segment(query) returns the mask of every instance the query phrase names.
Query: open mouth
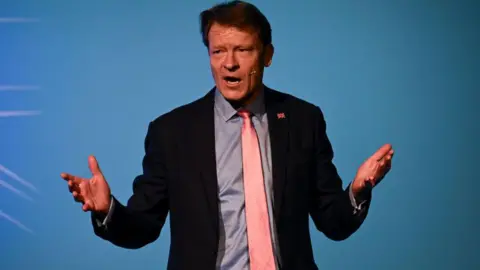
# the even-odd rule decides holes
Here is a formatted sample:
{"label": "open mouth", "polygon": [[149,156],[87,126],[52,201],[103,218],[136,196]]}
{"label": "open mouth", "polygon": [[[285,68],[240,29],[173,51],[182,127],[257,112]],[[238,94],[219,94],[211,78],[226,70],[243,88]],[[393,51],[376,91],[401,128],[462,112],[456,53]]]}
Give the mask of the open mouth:
{"label": "open mouth", "polygon": [[225,81],[227,85],[232,85],[230,86],[238,85],[241,81],[241,79],[237,77],[229,76],[225,76],[224,78],[224,82]]}

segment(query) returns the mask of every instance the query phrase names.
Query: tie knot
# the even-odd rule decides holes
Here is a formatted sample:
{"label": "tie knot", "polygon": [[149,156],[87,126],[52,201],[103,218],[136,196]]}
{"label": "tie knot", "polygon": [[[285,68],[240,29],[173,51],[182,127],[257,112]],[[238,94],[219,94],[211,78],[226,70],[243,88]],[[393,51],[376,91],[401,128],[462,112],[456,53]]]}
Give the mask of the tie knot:
{"label": "tie knot", "polygon": [[251,113],[249,111],[245,110],[240,110],[236,113],[245,120],[248,119],[250,119]]}

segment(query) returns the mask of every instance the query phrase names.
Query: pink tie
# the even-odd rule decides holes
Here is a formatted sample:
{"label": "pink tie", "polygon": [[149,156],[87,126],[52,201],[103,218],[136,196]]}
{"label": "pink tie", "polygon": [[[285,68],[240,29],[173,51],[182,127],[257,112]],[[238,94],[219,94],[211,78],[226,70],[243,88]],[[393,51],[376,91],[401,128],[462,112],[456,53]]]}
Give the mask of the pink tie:
{"label": "pink tie", "polygon": [[242,129],[242,145],[244,189],[245,195],[245,205],[247,228],[247,235],[250,260],[250,270],[266,270],[275,269],[275,264],[274,260],[267,205],[261,159],[258,140],[256,133],[251,121],[249,112],[241,111],[237,113],[243,118],[244,122]]}

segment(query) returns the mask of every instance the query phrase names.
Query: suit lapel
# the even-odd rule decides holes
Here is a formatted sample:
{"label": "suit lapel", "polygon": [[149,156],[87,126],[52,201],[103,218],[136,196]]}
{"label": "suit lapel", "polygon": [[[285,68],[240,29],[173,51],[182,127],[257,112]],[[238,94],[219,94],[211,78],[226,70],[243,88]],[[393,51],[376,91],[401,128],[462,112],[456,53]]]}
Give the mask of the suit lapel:
{"label": "suit lapel", "polygon": [[206,197],[209,212],[213,227],[213,228],[218,235],[218,215],[219,211],[218,204],[218,188],[216,168],[215,140],[214,121],[214,100],[213,89],[208,94],[201,99],[198,105],[198,110],[195,112],[197,115],[192,132],[190,135],[195,137],[193,144],[196,151],[192,151],[192,155],[196,155],[195,160],[201,175],[201,180]]}
{"label": "suit lapel", "polygon": [[265,88],[265,99],[268,121],[271,147],[272,163],[272,172],[274,196],[274,208],[275,218],[278,223],[279,220],[281,209],[286,182],[287,158],[287,154],[289,142],[289,132],[288,124],[289,120],[287,108],[283,101],[284,97],[273,90]]}

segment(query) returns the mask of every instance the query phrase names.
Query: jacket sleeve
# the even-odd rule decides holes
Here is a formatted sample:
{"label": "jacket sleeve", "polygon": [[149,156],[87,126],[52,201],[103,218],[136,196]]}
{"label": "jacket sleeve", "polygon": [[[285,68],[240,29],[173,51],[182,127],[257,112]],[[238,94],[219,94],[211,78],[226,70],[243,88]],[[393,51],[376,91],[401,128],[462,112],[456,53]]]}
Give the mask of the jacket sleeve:
{"label": "jacket sleeve", "polygon": [[129,199],[126,206],[119,202],[116,198],[112,196],[112,206],[109,213],[106,217],[102,217],[97,214],[92,214],[92,223],[95,234],[101,238],[121,247],[132,249],[140,248],[154,241],[158,238],[165,223],[169,208],[168,199],[168,183],[167,178],[165,149],[164,145],[166,137],[162,135],[155,123],[154,121],[149,124],[144,146],[145,148],[145,154],[143,160],[143,173],[135,178],[133,182],[133,194]]}
{"label": "jacket sleeve", "polygon": [[[310,183],[309,202],[309,209],[310,215],[317,229],[322,232],[329,238],[336,241],[344,240],[357,231],[367,216],[371,197],[371,193],[362,194],[361,198],[352,198],[350,191],[350,183],[345,190],[342,186],[342,181],[333,162],[334,153],[326,132],[326,125],[325,120],[320,108],[316,107],[313,117],[315,138],[314,151],[314,173]],[[357,200],[362,202],[360,207],[355,205]]]}

